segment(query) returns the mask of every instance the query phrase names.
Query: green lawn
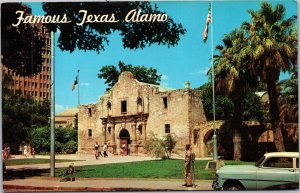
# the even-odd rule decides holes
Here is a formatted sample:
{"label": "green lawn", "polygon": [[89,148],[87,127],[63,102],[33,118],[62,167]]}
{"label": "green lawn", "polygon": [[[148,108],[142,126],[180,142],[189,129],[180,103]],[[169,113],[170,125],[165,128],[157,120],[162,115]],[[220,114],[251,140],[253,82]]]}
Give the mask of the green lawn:
{"label": "green lawn", "polygon": [[[166,160],[146,161],[126,163],[110,164],[99,165],[83,166],[76,166],[76,160],[59,159],[55,162],[75,162],[75,177],[84,178],[141,178],[164,179],[182,179],[184,171],[184,160]],[[33,170],[28,168],[23,170],[18,171],[10,172],[5,176],[7,179],[14,178],[26,177],[39,176],[50,176],[49,169],[35,169]],[[205,170],[205,167],[208,161],[198,161],[198,159],[195,163],[195,179],[201,179],[212,180],[215,176],[214,172],[210,170]],[[16,165],[31,164],[50,163],[50,159],[37,159],[29,158],[27,159],[13,159],[5,161],[6,165]],[[248,164],[255,164],[252,162],[230,161],[225,161],[225,165]],[[58,176],[68,168],[60,168],[55,170],[55,176]]]}
{"label": "green lawn", "polygon": [[[41,164],[50,163],[50,159],[31,158],[26,158],[28,159],[12,159],[6,160],[3,162],[7,165],[5,166],[22,165]],[[81,161],[79,160],[74,160],[62,159],[58,159],[54,161],[57,163],[64,162],[72,162]]]}
{"label": "green lawn", "polygon": [[[76,167],[75,163],[75,177],[86,178],[144,178],[175,179],[182,179],[184,171],[184,164],[183,160],[158,160],[156,161],[147,161],[127,163],[109,164],[102,165],[84,166]],[[195,179],[204,179],[209,180],[214,179],[215,175],[213,171],[209,170],[205,170],[206,165],[208,161],[195,161]],[[252,162],[230,161],[225,161],[225,165],[248,164],[255,164]],[[65,170],[66,169],[56,169],[56,177]]]}

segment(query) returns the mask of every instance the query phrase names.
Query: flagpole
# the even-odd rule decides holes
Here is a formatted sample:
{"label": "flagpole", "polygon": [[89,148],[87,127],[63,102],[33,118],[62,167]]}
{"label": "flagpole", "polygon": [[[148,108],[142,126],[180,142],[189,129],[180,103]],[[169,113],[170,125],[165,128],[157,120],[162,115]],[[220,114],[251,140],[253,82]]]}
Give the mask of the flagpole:
{"label": "flagpole", "polygon": [[217,138],[216,134],[215,119],[215,94],[214,77],[214,52],[213,35],[213,5],[212,0],[211,1],[211,20],[211,59],[212,77],[212,83],[213,101],[213,128],[214,132],[213,137],[213,160],[216,161],[218,160],[217,147]]}
{"label": "flagpole", "polygon": [[79,84],[80,86],[79,81],[79,72],[80,70],[78,68],[78,77],[77,75],[78,81],[78,107],[79,109],[80,101],[80,97]]}
{"label": "flagpole", "polygon": [[50,126],[51,124],[50,133],[50,176],[53,177],[55,176],[55,123],[54,125],[55,121],[55,78],[54,59],[54,33],[55,32],[51,31],[51,48],[50,52],[51,56],[51,78],[50,76],[51,82],[51,107]]}

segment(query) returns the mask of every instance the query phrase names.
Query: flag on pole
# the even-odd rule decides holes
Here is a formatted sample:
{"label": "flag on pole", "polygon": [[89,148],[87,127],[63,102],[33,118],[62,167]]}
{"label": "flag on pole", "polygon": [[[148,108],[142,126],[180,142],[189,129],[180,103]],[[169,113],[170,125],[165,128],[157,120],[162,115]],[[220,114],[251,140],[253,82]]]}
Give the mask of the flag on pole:
{"label": "flag on pole", "polygon": [[78,84],[77,77],[77,75],[72,86],[72,91],[74,91],[77,84]]}
{"label": "flag on pole", "polygon": [[209,24],[211,21],[211,6],[210,4],[207,17],[206,22],[205,28],[203,34],[203,42],[205,43],[207,39],[208,35],[209,28]]}

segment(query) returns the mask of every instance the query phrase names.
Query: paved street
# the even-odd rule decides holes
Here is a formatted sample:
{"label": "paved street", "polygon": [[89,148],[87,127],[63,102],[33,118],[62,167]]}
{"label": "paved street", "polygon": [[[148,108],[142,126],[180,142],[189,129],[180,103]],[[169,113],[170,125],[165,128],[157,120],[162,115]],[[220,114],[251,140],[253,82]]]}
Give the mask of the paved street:
{"label": "paved street", "polygon": [[[41,177],[32,177],[28,178],[9,180],[3,182],[4,191],[8,191],[12,192],[19,191],[136,191],[143,190],[147,191],[174,190],[212,190],[211,185],[213,181],[207,180],[195,180],[195,187],[186,187],[182,186],[184,180],[178,179],[129,179],[104,179],[94,178],[90,179],[82,178],[78,178],[74,181],[60,182],[59,178]],[[111,163],[117,163],[150,160],[154,160],[153,158],[144,156],[115,156],[111,155],[107,158],[100,157],[99,161],[95,159],[94,155],[77,155],[56,155],[56,159],[60,159],[83,160],[74,162],[75,166],[91,165]],[[8,166],[7,169],[16,169],[16,170],[24,168],[41,169],[45,169],[49,168],[49,164],[36,164],[32,165]],[[56,163],[56,168],[61,167],[67,167],[71,162],[67,162],[63,163]],[[24,159],[24,156],[15,156],[11,159]],[[38,156],[35,158],[49,158],[49,156]]]}

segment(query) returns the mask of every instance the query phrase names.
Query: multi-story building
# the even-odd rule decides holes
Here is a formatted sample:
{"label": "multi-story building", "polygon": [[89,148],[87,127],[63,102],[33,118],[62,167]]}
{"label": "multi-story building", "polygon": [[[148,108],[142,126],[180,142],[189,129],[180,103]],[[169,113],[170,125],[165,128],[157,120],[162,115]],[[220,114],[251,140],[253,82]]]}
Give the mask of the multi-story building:
{"label": "multi-story building", "polygon": [[42,54],[43,54],[44,62],[42,66],[42,69],[40,73],[30,77],[24,77],[17,74],[17,73],[5,66],[5,64],[1,64],[2,72],[2,81],[5,81],[6,83],[2,85],[4,92],[9,92],[14,95],[29,96],[33,97],[34,99],[41,100],[50,99],[50,78],[51,74],[50,57],[50,35],[46,27],[39,23],[35,25],[38,27],[40,33],[44,36],[46,41],[46,45]]}

